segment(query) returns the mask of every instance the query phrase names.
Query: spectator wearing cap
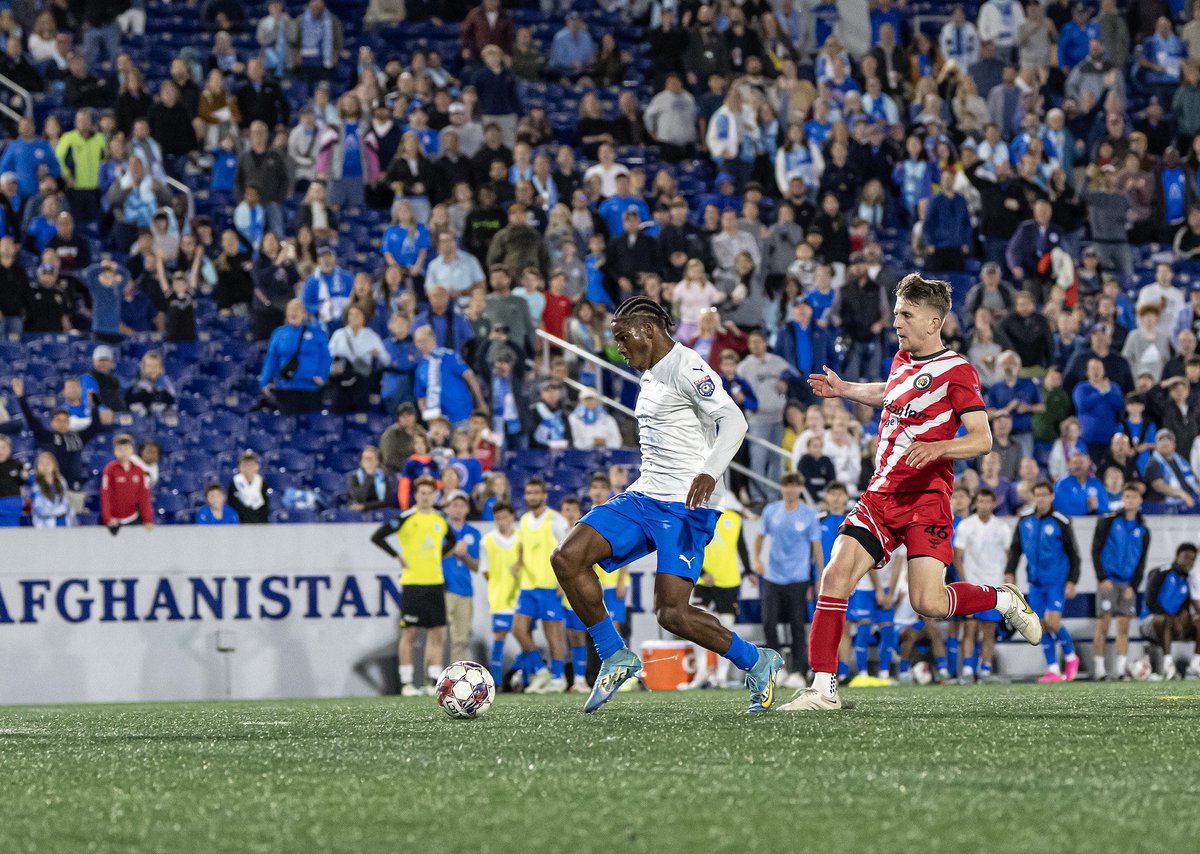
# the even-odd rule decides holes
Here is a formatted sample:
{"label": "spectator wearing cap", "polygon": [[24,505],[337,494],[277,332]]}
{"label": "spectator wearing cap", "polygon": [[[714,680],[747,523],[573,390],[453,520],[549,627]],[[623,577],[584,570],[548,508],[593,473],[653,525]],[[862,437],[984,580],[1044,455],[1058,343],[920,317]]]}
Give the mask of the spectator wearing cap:
{"label": "spectator wearing cap", "polygon": [[301,292],[303,308],[327,329],[340,324],[342,315],[353,291],[353,278],[349,272],[338,266],[336,255],[331,247],[324,246],[319,249],[317,269],[305,281]]}
{"label": "spectator wearing cap", "polygon": [[59,272],[56,264],[43,262],[37,269],[35,286],[26,293],[27,304],[24,327],[24,333],[54,333],[69,332],[73,330],[72,312],[73,306],[66,289],[59,287]]}
{"label": "spectator wearing cap", "polygon": [[107,464],[102,473],[100,492],[100,521],[115,534],[120,527],[140,522],[148,529],[153,527],[153,510],[149,489],[144,471],[133,463],[134,447],[132,437],[126,433],[119,433],[113,440],[114,459]]}
{"label": "spectator wearing cap", "polygon": [[616,421],[600,402],[597,392],[589,387],[580,392],[578,404],[567,419],[572,442],[575,448],[587,450],[599,448],[622,448],[623,441]]}
{"label": "spectator wearing cap", "polygon": [[[1146,500],[1154,502],[1161,502],[1177,507],[1193,508],[1200,494],[1196,478],[1187,460],[1177,452],[1176,436],[1171,429],[1164,428],[1157,431],[1154,448],[1150,453],[1143,470],[1143,479],[1147,486]],[[1180,385],[1187,385],[1180,380]]]}
{"label": "spectator wearing cap", "polygon": [[101,213],[99,190],[99,167],[105,156],[107,145],[106,138],[95,130],[91,109],[81,109],[76,112],[74,128],[61,136],[55,151],[67,189],[71,209],[81,222],[97,222]]}
{"label": "spectator wearing cap", "polygon": [[430,326],[421,326],[416,329],[413,336],[414,343],[423,358],[416,371],[414,394],[425,421],[443,415],[453,428],[465,427],[474,408],[486,410],[487,405],[474,373],[454,351],[438,347]]}
{"label": "spectator wearing cap", "polygon": [[439,147],[444,152],[449,152],[450,148],[446,141],[447,136],[456,135],[458,139],[458,149],[469,162],[483,147],[484,129],[481,123],[472,118],[465,104],[461,101],[456,101],[450,104],[448,112],[450,123],[439,132]]}
{"label": "spectator wearing cap", "polygon": [[814,322],[812,305],[799,295],[792,300],[790,319],[779,331],[776,340],[774,350],[788,365],[790,370],[786,380],[788,387],[788,397],[806,404],[815,400],[807,382],[808,376],[826,366],[835,371],[839,369],[839,359],[828,330],[819,326]]}
{"label": "spectator wearing cap", "polygon": [[588,73],[595,57],[596,49],[595,44],[578,11],[572,10],[567,12],[564,26],[553,37],[550,48],[547,69],[550,74],[573,81]]}
{"label": "spectator wearing cap", "polygon": [[266,524],[269,520],[269,506],[266,485],[260,473],[260,464],[257,456],[251,449],[241,452],[238,462],[237,471],[232,477],[226,490],[227,503],[232,512],[236,513],[240,524]]}
{"label": "spectator wearing cap", "polygon": [[316,411],[321,408],[322,394],[331,364],[328,340],[325,332],[318,323],[309,323],[304,304],[301,300],[295,299],[288,303],[285,312],[285,323],[272,333],[258,382],[265,394],[273,396],[282,414],[291,415]]}
{"label": "spectator wearing cap", "polygon": [[1016,291],[1011,285],[1003,281],[999,264],[989,261],[982,266],[979,281],[968,291],[964,301],[964,315],[969,318],[974,317],[975,311],[981,307],[987,308],[997,322],[1003,319],[1014,306]]}
{"label": "spectator wearing cap", "polygon": [[[36,126],[32,118],[22,118],[17,125],[17,137],[9,142],[0,156],[0,172],[11,173],[15,176],[19,198],[23,201],[37,194],[39,176],[43,169],[47,174],[57,177],[61,174],[60,165],[56,153],[47,141],[36,134]],[[0,176],[0,184],[7,183]]]}
{"label": "spectator wearing cap", "polygon": [[218,483],[209,483],[205,489],[205,505],[198,510],[195,517],[195,525],[237,525],[241,523],[238,513],[228,505],[225,491]]}
{"label": "spectator wearing cap", "polygon": [[102,344],[94,348],[92,355],[92,369],[80,377],[81,392],[84,399],[90,400],[94,392],[99,405],[115,412],[123,412],[128,410],[119,379],[113,373],[115,352],[112,347]]}
{"label": "spectator wearing cap", "polygon": [[108,429],[114,419],[111,410],[103,409],[84,429],[72,430],[70,415],[66,408],[59,407],[52,411],[48,428],[33,411],[25,397],[25,388],[22,379],[12,379],[12,389],[26,423],[40,449],[53,455],[71,493],[70,500],[76,511],[82,510],[85,498],[81,490],[88,476],[83,467],[82,454],[85,447],[96,435]]}

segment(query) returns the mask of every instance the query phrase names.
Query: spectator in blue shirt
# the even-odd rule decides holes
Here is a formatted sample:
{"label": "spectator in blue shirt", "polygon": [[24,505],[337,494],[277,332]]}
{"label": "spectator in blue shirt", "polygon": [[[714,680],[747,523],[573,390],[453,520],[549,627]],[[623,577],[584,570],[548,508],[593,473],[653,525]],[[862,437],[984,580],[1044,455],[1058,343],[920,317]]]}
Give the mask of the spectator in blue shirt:
{"label": "spectator in blue shirt", "polygon": [[1097,23],[1091,19],[1091,12],[1087,5],[1081,2],[1074,3],[1072,19],[1064,25],[1059,35],[1057,51],[1058,66],[1066,73],[1088,55],[1089,41],[1100,39],[1100,31]]}
{"label": "spectator in blue shirt", "polygon": [[13,172],[16,178],[20,200],[23,201],[37,194],[39,172],[44,169],[46,173],[58,178],[60,174],[60,166],[53,148],[47,141],[36,136],[36,127],[32,118],[22,118],[18,124],[18,137],[7,144],[0,158],[0,172]]}
{"label": "spectator in blue shirt", "polygon": [[567,13],[565,26],[554,35],[551,45],[547,67],[548,72],[573,80],[587,73],[595,56],[595,45],[578,11],[571,10]]}
{"label": "spectator in blue shirt", "polygon": [[1009,350],[1001,353],[997,361],[1001,379],[988,387],[985,393],[985,401],[988,407],[989,417],[993,418],[1000,414],[1009,414],[1012,422],[1012,437],[1021,447],[1025,456],[1033,456],[1032,413],[1044,411],[1045,406],[1035,383],[1030,379],[1019,375],[1022,365],[1020,357],[1016,352]]}
{"label": "spectator in blue shirt", "polygon": [[481,533],[466,521],[471,504],[465,491],[455,490],[442,504],[449,529],[455,537],[455,546],[442,560],[447,623],[450,645],[450,656],[453,661],[467,660],[473,615],[473,586],[472,573],[477,572],[480,556]]}
{"label": "spectator in blue shirt", "polygon": [[807,381],[809,374],[826,366],[835,371],[839,368],[832,338],[828,332],[813,321],[813,306],[801,296],[796,296],[792,301],[791,320],[780,329],[776,339],[775,352],[785,360],[791,370],[787,380],[789,397],[807,404],[815,400]]}
{"label": "spectator in blue shirt", "polygon": [[631,192],[631,179],[628,174],[620,173],[615,176],[616,193],[600,204],[598,212],[605,223],[612,238],[624,234],[624,214],[631,208],[636,209],[641,224],[652,222],[648,207],[642,199]]}
{"label": "spectator in blue shirt", "polygon": [[424,269],[430,245],[429,235],[425,226],[417,222],[411,204],[405,200],[400,200],[396,206],[393,224],[385,230],[380,250],[389,265],[397,265],[418,273]]}
{"label": "spectator in blue shirt", "polygon": [[206,505],[196,512],[195,525],[237,525],[240,521],[237,513],[226,505],[226,498],[224,489],[218,484],[210,483],[205,490]]}
{"label": "spectator in blue shirt", "polygon": [[161,331],[162,317],[146,293],[138,287],[132,278],[126,277],[120,307],[120,331],[125,335],[154,331]]}
{"label": "spectator in blue shirt", "polygon": [[454,428],[465,428],[474,407],[487,412],[488,408],[474,373],[454,351],[437,347],[432,329],[428,326],[421,326],[414,331],[413,342],[423,358],[416,369],[414,393],[424,421],[428,421],[440,415],[445,417]]}
{"label": "spectator in blue shirt", "polygon": [[128,276],[119,271],[116,263],[110,259],[105,259],[98,264],[83,271],[83,281],[92,298],[92,333],[94,338],[105,343],[119,343],[123,337],[121,331],[121,310],[124,287]]}
{"label": "spectator in blue shirt", "polygon": [[1108,504],[1107,493],[1102,483],[1090,474],[1091,462],[1086,454],[1075,452],[1068,458],[1068,473],[1054,485],[1053,510],[1068,516],[1101,515],[1108,512]]}
{"label": "spectator in blue shirt", "polygon": [[338,266],[336,256],[332,248],[325,246],[318,251],[317,269],[305,280],[302,291],[302,304],[307,313],[328,328],[339,326],[345,308],[349,301],[353,288],[353,278],[351,274]]}
{"label": "spectator in blue shirt", "polygon": [[1105,376],[1104,364],[1098,357],[1087,361],[1087,380],[1076,385],[1072,393],[1072,398],[1081,429],[1081,439],[1085,444],[1092,459],[1098,463],[1106,454],[1112,435],[1116,432],[1124,414],[1125,404],[1120,388]]}
{"label": "spectator in blue shirt", "polygon": [[385,413],[394,413],[402,403],[411,403],[414,399],[413,393],[416,369],[423,357],[416,348],[411,333],[411,321],[402,311],[393,312],[388,321],[389,336],[384,342],[385,349],[390,357],[390,363],[383,368],[380,391],[382,407]]}
{"label": "spectator in blue shirt", "polygon": [[[781,500],[769,503],[763,511],[758,532],[754,539],[751,553],[753,577],[760,577],[763,627],[769,645],[774,649],[779,649],[778,624],[786,620],[791,625],[791,671],[803,673],[807,670],[806,628],[809,587],[813,579],[814,567],[822,566],[821,527],[814,509],[801,501],[805,480],[797,472],[787,472],[780,479]],[[762,546],[764,538],[771,538],[765,566],[762,560]]]}
{"label": "spectator in blue shirt", "polygon": [[463,353],[466,345],[475,336],[470,320],[458,311],[450,299],[449,290],[440,283],[428,283],[427,288],[428,307],[417,314],[412,323],[413,328],[428,326],[432,329],[437,346],[449,349],[457,353]]}
{"label": "spectator in blue shirt", "polygon": [[1139,46],[1136,57],[1135,78],[1149,94],[1157,95],[1160,103],[1169,103],[1180,81],[1182,63],[1186,56],[1186,49],[1179,37],[1174,34],[1170,20],[1164,16],[1156,21],[1154,33]]}
{"label": "spectator in blue shirt", "polygon": [[319,324],[309,324],[303,301],[295,299],[288,303],[285,312],[285,323],[272,333],[258,383],[266,395],[272,395],[282,414],[291,415],[320,410],[322,402],[322,393],[331,364],[331,359],[327,336]]}
{"label": "spectator in blue shirt", "polygon": [[933,250],[924,265],[929,272],[962,272],[965,267],[965,258],[970,252],[972,237],[970,216],[966,200],[954,191],[955,173],[951,170],[944,170],[941,177],[940,192],[931,199],[927,208],[922,233],[926,242]]}

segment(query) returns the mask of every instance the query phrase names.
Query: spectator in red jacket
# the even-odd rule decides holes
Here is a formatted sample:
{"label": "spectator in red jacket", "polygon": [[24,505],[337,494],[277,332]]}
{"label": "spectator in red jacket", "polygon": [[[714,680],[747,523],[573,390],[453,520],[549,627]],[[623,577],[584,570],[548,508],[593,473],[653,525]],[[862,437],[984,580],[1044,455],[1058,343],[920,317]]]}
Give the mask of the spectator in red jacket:
{"label": "spectator in red jacket", "polygon": [[510,13],[500,7],[500,0],[484,0],[481,4],[470,11],[463,23],[460,35],[460,47],[463,59],[472,62],[480,62],[481,52],[485,46],[494,44],[501,48],[506,56],[511,55],[515,34],[515,29]]}
{"label": "spectator in red jacket", "polygon": [[101,521],[115,535],[121,526],[133,524],[140,518],[142,523],[149,531],[153,526],[153,512],[149,490],[144,471],[133,463],[134,446],[132,437],[125,432],[114,437],[113,448],[115,459],[107,464],[103,471],[100,496],[101,506]]}

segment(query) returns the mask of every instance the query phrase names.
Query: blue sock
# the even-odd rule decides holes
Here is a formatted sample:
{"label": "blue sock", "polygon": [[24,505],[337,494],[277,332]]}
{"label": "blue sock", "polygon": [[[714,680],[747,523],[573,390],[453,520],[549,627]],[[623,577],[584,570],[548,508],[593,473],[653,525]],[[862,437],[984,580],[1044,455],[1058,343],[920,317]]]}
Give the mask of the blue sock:
{"label": "blue sock", "polygon": [[879,676],[886,679],[890,672],[895,642],[895,627],[889,624],[879,627]]}
{"label": "blue sock", "polygon": [[859,674],[866,674],[867,668],[868,649],[870,640],[870,624],[860,624],[855,629],[853,637],[853,648],[855,659],[856,672]]}
{"label": "blue sock", "polygon": [[550,663],[550,674],[553,679],[559,679],[563,677],[565,668],[565,660],[559,659],[552,659]]}
{"label": "blue sock", "polygon": [[526,664],[528,653],[521,651],[514,658],[512,664],[513,670],[521,674],[522,679],[527,681]]}
{"label": "blue sock", "polygon": [[535,649],[527,653],[525,664],[526,678],[526,682],[529,682],[532,676],[545,668],[545,663],[541,655],[539,650]]}
{"label": "blue sock", "polygon": [[491,647],[489,659],[489,669],[494,681],[498,685],[501,683],[503,671],[503,660],[505,640],[493,640]]}
{"label": "blue sock", "polygon": [[947,662],[947,667],[948,671],[952,676],[957,675],[958,659],[958,638],[951,637],[946,640]]}
{"label": "blue sock", "polygon": [[980,664],[978,672],[982,675],[990,675],[992,672],[992,665],[984,663],[986,664]]}
{"label": "blue sock", "polygon": [[611,617],[606,617],[598,623],[587,628],[587,632],[591,637],[597,653],[602,660],[606,659],[624,647],[624,642],[617,631]]}
{"label": "blue sock", "polygon": [[1054,643],[1055,639],[1050,633],[1044,632],[1041,639],[1041,646],[1047,666],[1052,666],[1057,664],[1057,657]]}
{"label": "blue sock", "polygon": [[748,671],[754,667],[758,660],[759,654],[758,647],[745,641],[735,632],[731,632],[731,643],[729,649],[722,655],[741,670]]}
{"label": "blue sock", "polygon": [[849,667],[847,662],[839,661],[837,668],[837,675],[839,679],[844,678],[849,676]]}
{"label": "blue sock", "polygon": [[578,679],[586,677],[587,663],[587,650],[585,645],[571,646],[571,658],[574,678]]}
{"label": "blue sock", "polygon": [[911,666],[911,662],[905,658],[901,658],[899,664],[899,673],[902,675],[907,674],[910,670]]}
{"label": "blue sock", "polygon": [[1074,646],[1070,634],[1065,626],[1060,626],[1056,634],[1056,638],[1062,647],[1065,656],[1069,656],[1074,654]]}
{"label": "blue sock", "polygon": [[971,656],[967,660],[964,664],[974,672],[978,672],[979,652],[979,645],[976,644],[975,649]]}
{"label": "blue sock", "polygon": [[935,667],[938,672],[948,671],[948,661],[946,656],[937,656],[935,659]]}

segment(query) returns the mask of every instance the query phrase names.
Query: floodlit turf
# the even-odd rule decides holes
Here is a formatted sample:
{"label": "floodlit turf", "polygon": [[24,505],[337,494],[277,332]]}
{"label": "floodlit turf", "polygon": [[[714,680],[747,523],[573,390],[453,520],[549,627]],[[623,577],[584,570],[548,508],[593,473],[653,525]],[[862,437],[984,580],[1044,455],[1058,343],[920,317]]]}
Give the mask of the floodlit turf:
{"label": "floodlit turf", "polygon": [[0,804],[4,851],[273,851],[514,852],[541,851],[970,852],[1195,851],[1193,794],[1200,721],[1200,682],[1165,684],[958,687],[845,692],[858,708],[814,717],[778,714],[747,718],[744,692],[622,694],[594,716],[581,714],[582,697],[501,697],[484,720],[452,722],[428,698],[0,708]]}

